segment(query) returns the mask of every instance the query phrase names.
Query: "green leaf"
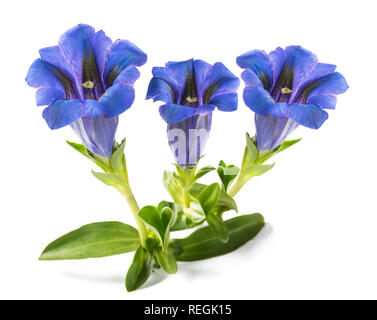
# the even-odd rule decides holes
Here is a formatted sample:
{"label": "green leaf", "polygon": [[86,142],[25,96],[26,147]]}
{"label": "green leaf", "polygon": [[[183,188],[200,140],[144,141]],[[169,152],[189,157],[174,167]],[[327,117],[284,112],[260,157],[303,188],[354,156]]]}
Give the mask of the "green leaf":
{"label": "green leaf", "polygon": [[287,140],[283,142],[280,146],[279,150],[278,151],[280,152],[292,146],[300,141],[301,141],[301,137],[300,139],[291,140]]}
{"label": "green leaf", "polygon": [[157,260],[161,267],[166,273],[173,274],[177,272],[177,263],[174,254],[167,251],[157,251],[156,254]]}
{"label": "green leaf", "polygon": [[225,224],[219,217],[212,213],[210,213],[206,216],[206,220],[212,232],[216,237],[219,240],[224,243],[226,243],[229,239],[229,233],[227,228]]}
{"label": "green leaf", "polygon": [[166,189],[174,201],[179,204],[183,204],[185,202],[184,195],[184,190],[182,186],[183,183],[184,185],[184,181],[182,181],[182,179],[172,172],[168,171],[164,171],[163,178],[163,183]]}
{"label": "green leaf", "polygon": [[272,165],[253,165],[247,168],[244,173],[243,175],[244,179],[248,181],[250,179],[253,177],[262,175],[263,174],[270,170],[274,167],[274,164],[270,164]]}
{"label": "green leaf", "polygon": [[140,245],[140,241],[138,231],[131,226],[120,222],[99,222],[82,226],[82,227],[66,234],[49,244],[40,256],[39,260],[54,260],[77,259],[96,258],[120,254],[133,251]]}
{"label": "green leaf", "polygon": [[84,145],[73,142],[71,142],[67,140],[65,141],[73,148],[85,156],[89,158],[90,158],[86,148]]}
{"label": "green leaf", "polygon": [[[238,213],[238,209],[236,203],[232,197],[222,190],[221,189],[216,205],[222,208],[223,208],[223,212],[230,210],[234,210]],[[208,186],[204,185],[206,184],[194,183],[190,190],[190,193],[193,197],[197,199],[200,193]]]}
{"label": "green leaf", "polygon": [[154,264],[154,260],[152,256],[141,246],[139,246],[135,253],[133,261],[127,273],[125,283],[127,291],[133,291],[137,289],[145,283],[149,278],[152,272]]}
{"label": "green leaf", "polygon": [[242,162],[242,169],[244,169],[254,163],[257,158],[258,155],[258,151],[256,146],[252,139],[249,135],[250,134],[246,133],[246,146]]}
{"label": "green leaf", "polygon": [[211,166],[208,166],[204,167],[198,170],[195,176],[194,180],[197,180],[205,175],[210,172],[216,169],[217,168],[215,168]]}
{"label": "green leaf", "polygon": [[239,173],[240,169],[236,166],[234,165],[230,165],[226,166],[224,162],[224,161],[221,160],[218,167],[217,172],[220,178],[222,183],[223,189],[226,192],[232,181],[236,178]]}
{"label": "green leaf", "polygon": [[[123,140],[119,146],[113,153],[110,160],[111,162],[111,166],[114,172],[115,172],[121,175],[125,175],[125,164],[124,151],[125,147],[126,139],[123,139]],[[126,179],[127,181],[127,177],[125,177]]]}
{"label": "green leaf", "polygon": [[118,191],[122,192],[123,188],[124,188],[123,185],[124,181],[118,175],[110,173],[106,173],[96,172],[92,171],[92,174],[98,179],[105,184],[109,186],[115,187]]}
{"label": "green leaf", "polygon": [[264,225],[264,217],[257,213],[254,214],[239,216],[224,222],[229,232],[229,239],[227,243],[223,243],[217,239],[208,226],[197,230],[187,237],[183,239],[176,239],[171,241],[171,245],[174,246],[178,245],[183,248],[183,253],[177,257],[177,261],[192,261],[206,259],[226,254],[235,250],[256,236]]}
{"label": "green leaf", "polygon": [[205,215],[202,209],[198,203],[194,201],[190,201],[190,206],[189,208],[185,208],[178,211],[177,212],[176,221],[173,226],[171,230],[174,231],[189,229],[201,224],[205,221]]}
{"label": "green leaf", "polygon": [[214,183],[204,188],[200,193],[198,197],[198,200],[205,214],[207,215],[210,211],[216,204],[219,198],[220,191],[220,187],[218,183]]}

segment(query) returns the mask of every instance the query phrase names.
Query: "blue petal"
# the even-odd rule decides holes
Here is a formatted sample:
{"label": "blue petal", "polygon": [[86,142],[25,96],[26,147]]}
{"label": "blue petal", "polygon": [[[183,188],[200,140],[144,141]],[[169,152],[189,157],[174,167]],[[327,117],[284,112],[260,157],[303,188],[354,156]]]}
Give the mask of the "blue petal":
{"label": "blue petal", "polygon": [[312,104],[301,104],[295,103],[290,105],[289,116],[290,118],[300,124],[309,128],[316,129],[320,128],[324,122],[328,119],[328,115],[326,111],[322,110],[322,108],[316,105]]}
{"label": "blue petal", "polygon": [[46,87],[39,89],[36,94],[37,107],[38,106],[50,105],[53,101],[61,99],[64,99],[65,97],[64,93],[60,90],[52,87]]}
{"label": "blue petal", "polygon": [[247,69],[242,72],[241,76],[244,81],[246,86],[259,86],[263,88],[263,85],[258,76],[250,69]]}
{"label": "blue petal", "polygon": [[167,83],[172,89],[174,93],[175,99],[173,99],[175,103],[176,102],[178,98],[179,99],[181,92],[184,88],[182,88],[182,84],[180,85],[179,85],[177,80],[169,70],[165,67],[155,67],[153,68],[152,69],[152,73],[155,78],[157,78],[161,79]]}
{"label": "blue petal", "polygon": [[212,67],[213,66],[208,63],[202,60],[195,60],[194,63],[194,72],[196,83],[198,99],[198,104],[201,105],[205,102],[203,100],[205,89],[206,89],[205,85],[205,80],[208,73],[211,69]]}
{"label": "blue petal", "polygon": [[244,69],[249,68],[260,78],[266,89],[270,88],[273,82],[273,77],[272,73],[271,62],[268,56],[264,51],[260,50],[252,50],[238,57],[237,58],[237,63],[240,67]]}
{"label": "blue petal", "polygon": [[288,69],[293,71],[293,77],[292,92],[290,96],[290,102],[294,101],[294,99],[301,88],[303,82],[305,78],[309,73],[317,62],[318,60],[316,56],[311,52],[299,46],[286,46],[287,58],[286,65]]}
{"label": "blue petal", "polygon": [[[174,100],[178,103],[182,98],[185,89],[187,77],[192,78],[194,75],[193,59],[179,62],[170,62],[166,63],[166,73],[170,73],[175,80],[174,84],[176,88],[173,88],[176,96]],[[160,77],[164,80],[166,79]],[[170,84],[167,80],[166,82]]]}
{"label": "blue petal", "polygon": [[315,104],[319,106],[324,109],[335,109],[336,103],[337,103],[337,99],[336,96],[330,95],[317,95],[310,98],[309,98],[307,102],[310,104]]}
{"label": "blue petal", "polygon": [[319,79],[330,74],[334,73],[335,69],[336,69],[336,65],[321,63],[317,63],[305,78],[301,84],[301,88],[305,88],[308,84],[309,85]]}
{"label": "blue petal", "polygon": [[105,66],[104,73],[104,77],[105,83],[109,86],[122,71],[129,66],[132,65],[140,66],[146,63],[147,59],[147,55],[131,42],[124,40],[117,40],[111,48]]}
{"label": "blue petal", "polygon": [[284,102],[277,102],[279,103],[275,103],[269,108],[268,113],[273,116],[276,117],[287,117],[288,115],[288,104]]}
{"label": "blue petal", "polygon": [[[83,67],[83,63],[84,57],[89,57],[93,52],[91,44],[91,39],[95,32],[94,28],[88,25],[79,24],[69,30],[61,36],[59,41],[59,45],[63,51],[68,61],[72,66],[74,73],[78,82],[78,87],[80,87],[82,82]],[[80,89],[80,95],[83,100],[83,96]]]}
{"label": "blue petal", "polygon": [[153,101],[162,101],[169,104],[173,104],[174,102],[174,94],[173,90],[164,80],[157,78],[152,78],[149,84],[146,99],[147,99],[153,98]]}
{"label": "blue petal", "polygon": [[168,124],[172,124],[183,120],[196,114],[195,108],[191,108],[186,106],[174,104],[165,104],[160,107],[159,111],[161,116]]}
{"label": "blue petal", "polygon": [[52,65],[66,76],[70,81],[72,86],[77,90],[77,86],[81,86],[81,84],[76,78],[71,65],[69,64],[60,47],[58,46],[53,46],[51,47],[43,48],[38,51],[42,60],[47,62]]}
{"label": "blue petal", "polygon": [[348,89],[348,85],[345,79],[340,73],[336,72],[321,78],[322,79],[316,80],[319,82],[318,83],[315,89],[310,93],[309,97],[312,97],[316,95],[320,95],[339,94],[343,93]]}
{"label": "blue petal", "polygon": [[[212,90],[212,94],[209,98],[215,95],[226,93],[234,92],[238,89],[240,81],[235,75],[220,62],[216,62],[213,66],[208,72],[204,82],[204,88],[206,92],[201,93],[205,96],[208,90]],[[205,100],[204,103],[208,103]]]}
{"label": "blue petal", "polygon": [[238,102],[238,97],[237,93],[227,93],[225,94],[217,95],[210,100],[209,102],[211,105],[215,105],[220,111],[224,111],[228,112],[237,110]]}
{"label": "blue petal", "polygon": [[119,75],[114,82],[114,85],[119,83],[120,84],[129,86],[133,86],[136,80],[139,78],[140,74],[140,73],[136,67],[137,66],[131,65],[124,69]]}
{"label": "blue petal", "polygon": [[65,126],[70,124],[82,117],[83,111],[83,102],[79,100],[56,100],[48,107],[43,111],[43,117],[46,121],[48,125],[51,129],[58,129]]}
{"label": "blue petal", "polygon": [[106,109],[106,107],[100,102],[96,100],[92,99],[89,99],[85,101],[84,106],[84,116],[91,118],[97,118],[105,113]]}
{"label": "blue petal", "polygon": [[53,66],[48,63],[41,60],[42,59],[37,59],[31,65],[27,75],[26,79],[25,79],[29,86],[37,88],[48,87],[53,87],[59,90],[63,93],[65,92],[62,83],[57,79],[56,74],[56,70]]}
{"label": "blue petal", "polygon": [[99,100],[106,108],[105,118],[111,118],[116,116],[122,113],[131,107],[135,97],[135,93],[133,88],[129,86],[125,86],[118,83],[114,85],[107,89],[105,93]]}
{"label": "blue petal", "polygon": [[112,45],[112,40],[108,37],[106,35],[104,31],[100,30],[93,35],[91,42],[91,44],[97,65],[99,73],[100,73],[102,79],[100,80],[104,81],[103,76],[103,75],[106,59]]}
{"label": "blue petal", "polygon": [[286,62],[287,58],[287,54],[285,50],[280,47],[278,47],[273,51],[269,53],[269,57],[270,57],[272,71],[273,77],[273,82],[275,85],[278,80]]}
{"label": "blue petal", "polygon": [[262,116],[267,116],[270,109],[273,109],[275,103],[268,92],[261,87],[246,87],[243,92],[243,98],[246,105],[252,110],[256,113]]}

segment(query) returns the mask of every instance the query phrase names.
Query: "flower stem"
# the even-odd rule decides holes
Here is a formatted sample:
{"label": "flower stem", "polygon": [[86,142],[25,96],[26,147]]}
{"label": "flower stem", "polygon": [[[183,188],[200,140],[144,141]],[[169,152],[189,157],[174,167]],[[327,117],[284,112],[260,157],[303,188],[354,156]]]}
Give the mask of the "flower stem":
{"label": "flower stem", "polygon": [[229,190],[228,193],[231,197],[234,197],[242,188],[245,184],[245,182],[243,180],[243,174],[242,171],[236,181]]}
{"label": "flower stem", "polygon": [[139,207],[129,185],[128,181],[124,181],[124,190],[122,194],[125,198],[133,215],[137,225],[141,242],[144,247],[147,236],[147,230],[145,225],[138,215]]}

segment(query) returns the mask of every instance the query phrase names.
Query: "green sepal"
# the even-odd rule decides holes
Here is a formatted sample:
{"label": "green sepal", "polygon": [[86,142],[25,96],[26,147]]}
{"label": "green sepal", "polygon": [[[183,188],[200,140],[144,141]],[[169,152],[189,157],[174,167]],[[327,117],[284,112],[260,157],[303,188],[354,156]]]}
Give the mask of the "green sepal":
{"label": "green sepal", "polygon": [[[236,203],[232,197],[222,190],[220,190],[220,192],[216,205],[219,209],[221,208],[223,213],[224,212],[230,210],[234,210],[238,212],[237,204]],[[206,184],[194,183],[190,190],[190,193],[193,197],[197,199],[202,190],[208,186],[204,185]]]}
{"label": "green sepal", "polygon": [[99,158],[101,157],[96,156],[92,153],[82,144],[80,144],[66,140],[67,143],[73,148],[92,161],[102,169],[106,172],[110,171],[109,170],[109,164],[107,163],[107,159]]}
{"label": "green sepal", "polygon": [[194,177],[194,179],[195,181],[202,177],[208,173],[214,170],[215,170],[217,169],[211,166],[206,166],[202,168],[197,171]]}
{"label": "green sepal", "polygon": [[131,226],[120,222],[98,222],[83,226],[66,234],[49,244],[42,253],[39,260],[55,260],[78,259],[96,258],[115,255],[133,251],[140,245],[140,241],[138,231]]}
{"label": "green sepal", "polygon": [[149,278],[153,270],[154,264],[154,259],[152,255],[146,250],[141,246],[139,246],[135,253],[132,264],[129,269],[125,281],[125,285],[128,292],[133,291],[137,289],[145,283]]}
{"label": "green sepal", "polygon": [[270,151],[262,152],[259,153],[259,162],[262,163],[286,149],[294,145],[300,141],[301,141],[301,137],[300,139],[291,140],[287,140],[285,141],[280,145],[274,149]]}
{"label": "green sepal", "polygon": [[108,173],[96,172],[92,170],[92,174],[99,180],[105,184],[109,186],[116,188],[119,192],[124,193],[125,183],[119,175],[111,173]]}
{"label": "green sepal", "polygon": [[248,181],[250,179],[253,177],[259,176],[265,173],[270,170],[274,167],[274,164],[269,164],[271,165],[252,165],[246,169],[243,173],[243,178]]}
{"label": "green sepal", "polygon": [[126,139],[123,139],[123,140],[119,146],[114,150],[110,159],[111,167],[113,172],[121,176],[122,176],[125,181],[128,181],[124,152],[125,147]]}
{"label": "green sepal", "polygon": [[221,160],[217,169],[218,176],[220,177],[222,184],[222,189],[226,192],[228,188],[233,181],[238,175],[240,171],[240,170],[237,166],[233,165],[228,165],[228,166]]}
{"label": "green sepal", "polygon": [[246,146],[243,157],[241,171],[245,170],[246,168],[252,164],[254,164],[258,156],[258,151],[253,139],[251,138],[250,137],[248,133],[246,133]]}
{"label": "green sepal", "polygon": [[164,171],[163,178],[163,183],[166,189],[172,198],[176,203],[181,204],[181,205],[185,203],[184,192],[184,180],[175,173],[168,171]]}
{"label": "green sepal", "polygon": [[172,252],[159,250],[161,251],[156,251],[156,257],[158,262],[160,266],[165,272],[169,274],[173,274],[176,273],[178,268],[175,256]]}
{"label": "green sepal", "polygon": [[206,259],[226,254],[235,250],[256,236],[263,227],[264,225],[264,217],[258,213],[238,216],[237,217],[224,221],[229,233],[229,239],[227,243],[220,242],[212,232],[209,227],[204,227],[197,230],[187,237],[183,239],[175,239],[171,241],[171,246],[180,246],[183,250],[182,254],[177,253],[176,257],[178,261],[193,261]]}

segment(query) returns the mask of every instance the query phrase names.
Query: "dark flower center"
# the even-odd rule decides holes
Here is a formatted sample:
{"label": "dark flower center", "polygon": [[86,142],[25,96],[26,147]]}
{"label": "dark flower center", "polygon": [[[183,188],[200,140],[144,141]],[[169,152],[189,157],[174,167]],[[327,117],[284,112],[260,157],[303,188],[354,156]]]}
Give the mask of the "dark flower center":
{"label": "dark flower center", "polygon": [[185,87],[184,92],[181,99],[180,104],[194,108],[198,107],[198,97],[196,79],[193,71],[186,73]]}

